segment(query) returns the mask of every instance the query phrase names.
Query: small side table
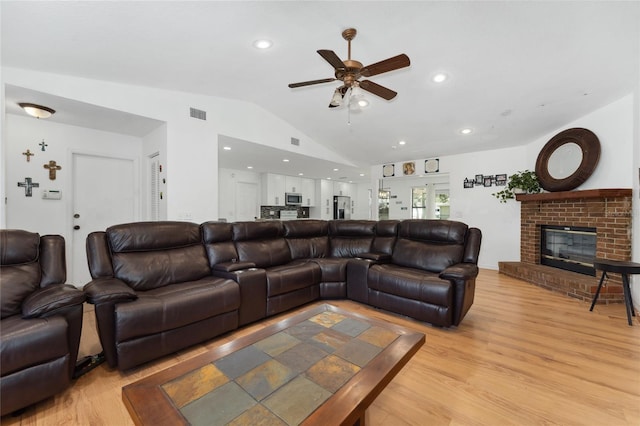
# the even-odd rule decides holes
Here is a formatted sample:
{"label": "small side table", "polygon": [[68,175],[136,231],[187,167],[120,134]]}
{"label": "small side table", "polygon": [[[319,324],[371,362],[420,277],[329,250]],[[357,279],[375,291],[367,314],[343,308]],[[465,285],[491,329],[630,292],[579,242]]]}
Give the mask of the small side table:
{"label": "small side table", "polygon": [[612,273],[619,273],[622,277],[624,298],[629,326],[633,325],[631,317],[635,315],[629,281],[629,275],[640,274],[640,263],[602,259],[596,258],[593,263],[595,269],[603,271],[603,273],[591,305],[590,311],[592,311],[596,303],[605,277],[608,277],[607,272]]}

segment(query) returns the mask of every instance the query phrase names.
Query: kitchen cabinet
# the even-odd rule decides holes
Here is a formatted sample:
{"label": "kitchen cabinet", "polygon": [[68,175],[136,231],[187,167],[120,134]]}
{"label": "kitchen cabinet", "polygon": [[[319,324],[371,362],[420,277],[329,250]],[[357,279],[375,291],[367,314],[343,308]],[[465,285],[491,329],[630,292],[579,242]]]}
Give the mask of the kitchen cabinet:
{"label": "kitchen cabinet", "polygon": [[314,179],[301,178],[300,183],[302,198],[302,206],[308,207],[312,207],[316,206],[316,195],[315,186],[316,184]]}
{"label": "kitchen cabinet", "polygon": [[286,177],[287,176],[269,173],[264,173],[261,177],[262,189],[261,187],[262,197],[262,205],[271,206],[285,206],[285,199],[284,195],[286,191]]}
{"label": "kitchen cabinet", "polygon": [[303,178],[270,173],[265,173],[261,175],[262,191],[262,205],[275,206],[284,206],[286,202],[285,199],[285,193],[299,193],[302,197],[302,206],[307,207],[311,207],[316,205],[316,191],[314,179]]}
{"label": "kitchen cabinet", "polygon": [[350,183],[346,182],[334,182],[334,195],[339,196],[352,196],[352,186]]}
{"label": "kitchen cabinet", "polygon": [[301,178],[297,177],[289,176],[285,176],[285,191],[283,192],[296,193],[302,193],[301,184]]}
{"label": "kitchen cabinet", "polygon": [[333,219],[333,205],[334,187],[333,182],[325,179],[319,179],[316,184],[316,191],[318,196],[317,203],[317,207],[319,208],[320,216],[319,218],[323,220],[328,220]]}

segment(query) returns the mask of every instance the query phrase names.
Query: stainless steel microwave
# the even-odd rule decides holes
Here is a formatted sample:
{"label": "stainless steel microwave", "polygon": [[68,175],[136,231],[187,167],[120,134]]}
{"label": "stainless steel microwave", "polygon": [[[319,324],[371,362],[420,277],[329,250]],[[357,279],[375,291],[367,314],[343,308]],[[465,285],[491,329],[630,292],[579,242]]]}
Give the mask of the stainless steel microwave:
{"label": "stainless steel microwave", "polygon": [[302,203],[302,195],[298,193],[285,193],[285,204],[288,205],[301,205]]}

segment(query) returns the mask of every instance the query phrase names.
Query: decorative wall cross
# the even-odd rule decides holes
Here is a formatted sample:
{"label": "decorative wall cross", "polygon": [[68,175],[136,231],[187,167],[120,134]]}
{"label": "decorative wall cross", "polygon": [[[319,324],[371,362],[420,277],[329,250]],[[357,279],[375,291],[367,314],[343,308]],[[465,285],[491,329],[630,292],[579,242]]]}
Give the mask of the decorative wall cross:
{"label": "decorative wall cross", "polygon": [[44,168],[49,170],[49,179],[51,180],[55,180],[56,178],[56,172],[57,170],[61,170],[62,167],[56,164],[56,161],[52,160],[47,164],[42,165]]}
{"label": "decorative wall cross", "polygon": [[41,146],[41,151],[46,151],[46,149],[45,148],[49,145],[45,143],[44,138],[41,143],[38,145]]}
{"label": "decorative wall cross", "polygon": [[26,177],[24,182],[19,182],[17,183],[18,187],[24,187],[25,189],[25,196],[28,197],[32,197],[32,188],[35,187],[39,187],[39,183],[36,183],[32,182],[32,178],[28,177]]}
{"label": "decorative wall cross", "polygon": [[24,154],[27,158],[27,162],[30,162],[30,157],[35,155],[33,152],[32,154],[28,148],[25,153],[24,151],[22,154],[23,156]]}

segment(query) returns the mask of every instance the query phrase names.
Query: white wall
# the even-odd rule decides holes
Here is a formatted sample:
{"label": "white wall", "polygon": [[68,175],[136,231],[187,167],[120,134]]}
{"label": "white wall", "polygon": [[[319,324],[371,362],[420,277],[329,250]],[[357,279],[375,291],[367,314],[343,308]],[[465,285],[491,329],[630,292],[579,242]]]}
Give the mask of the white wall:
{"label": "white wall", "polygon": [[[142,142],[139,138],[40,120],[27,116],[7,114],[5,122],[6,130],[6,138],[4,142],[6,191],[7,202],[4,207],[6,218],[6,229],[24,229],[42,234],[61,234],[67,242],[67,259],[71,259],[70,253],[71,231],[69,225],[73,208],[71,196],[71,153],[80,151],[108,155],[136,158],[140,156]],[[25,188],[16,186],[18,182],[24,182],[25,177],[30,177],[40,186],[32,189],[33,197],[25,197]],[[53,159],[63,168],[56,172],[56,180],[49,180],[49,171],[42,166]],[[42,200],[42,190],[62,190],[62,200]],[[28,163],[25,156],[21,154],[28,149],[35,154]],[[47,146],[44,153],[38,144],[44,139]]]}
{"label": "white wall", "polygon": [[[168,219],[179,219],[179,215],[188,214],[194,222],[203,222],[218,217],[218,135],[222,134],[299,153],[345,164],[351,163],[324,147],[318,144],[283,120],[256,105],[239,101],[185,93],[33,71],[8,67],[3,67],[1,76],[3,85],[8,84],[151,118],[166,122],[166,162],[164,166],[166,177],[166,215]],[[207,121],[189,117],[190,106],[207,112]],[[293,149],[290,140],[291,136],[300,139],[300,147]]]}
{"label": "white wall", "polygon": [[[584,127],[594,132],[600,140],[602,152],[600,160],[595,172],[578,190],[600,188],[634,188],[634,218],[638,218],[638,167],[633,165],[639,154],[638,132],[633,129],[637,121],[638,111],[637,101],[632,93],[627,96],[520,147],[487,151],[473,152],[459,155],[440,157],[440,173],[448,173],[450,180],[451,219],[461,221],[480,229],[483,235],[479,267],[497,270],[499,261],[520,261],[520,204],[512,200],[502,205],[492,194],[502,187],[486,187],[462,188],[465,177],[471,178],[478,174],[488,175],[505,174],[509,175],[520,170],[534,170],[538,154],[544,145],[556,134],[569,128]],[[371,176],[377,179],[382,178],[382,164],[372,167]],[[637,220],[634,220],[634,234],[639,235]],[[633,259],[638,259],[640,249],[636,249]],[[639,243],[635,237],[634,248]],[[385,178],[385,185],[392,180]],[[393,181],[407,178],[397,177]],[[422,160],[415,160],[418,166]]]}

